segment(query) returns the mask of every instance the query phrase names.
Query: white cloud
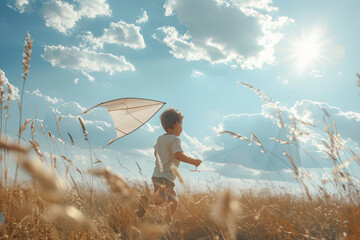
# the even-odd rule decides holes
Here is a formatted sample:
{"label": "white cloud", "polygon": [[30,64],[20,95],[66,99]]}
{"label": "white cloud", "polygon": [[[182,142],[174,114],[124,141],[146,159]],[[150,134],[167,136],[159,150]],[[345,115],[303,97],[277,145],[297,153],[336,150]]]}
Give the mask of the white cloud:
{"label": "white cloud", "polygon": [[216,126],[212,127],[212,130],[217,134],[225,130],[224,128],[224,124],[223,121],[221,121],[218,126]]}
{"label": "white cloud", "polygon": [[78,84],[79,80],[79,78],[75,78],[74,81],[75,84]]}
{"label": "white cloud", "polygon": [[193,78],[199,77],[204,75],[204,73],[197,70],[193,70],[191,76]]}
{"label": "white cloud", "polygon": [[165,26],[157,29],[165,34],[165,35],[161,40],[157,34],[153,35],[154,38],[160,40],[168,45],[171,49],[170,53],[176,58],[180,59],[184,58],[188,61],[199,60],[205,60],[210,62],[214,61],[210,57],[205,49],[197,46],[191,41],[191,37],[187,34],[181,35],[179,33],[175,27]]}
{"label": "white cloud", "polygon": [[139,24],[148,22],[148,18],[149,19],[146,11],[144,10],[143,9],[143,14],[144,15],[140,16],[139,17],[136,21],[137,24]]}
{"label": "white cloud", "polygon": [[155,130],[159,130],[161,127],[160,125],[156,126],[157,125],[152,125],[148,123],[146,123],[141,127],[145,130],[151,132],[155,132]]}
{"label": "white cloud", "polygon": [[51,27],[61,32],[66,34],[68,30],[74,27],[76,23],[81,17],[79,13],[75,10],[74,9],[75,6],[66,2],[64,2],[57,0],[58,1],[45,2],[43,5],[43,16],[45,20],[45,23],[47,27]]}
{"label": "white cloud", "polygon": [[80,10],[77,12],[82,16],[84,16],[90,18],[94,18],[98,16],[111,16],[111,10],[107,2],[107,0],[74,0],[79,3]]}
{"label": "white cloud", "polygon": [[223,149],[224,148],[216,144],[209,142],[209,139],[206,144],[203,143],[199,141],[196,137],[192,137],[188,135],[184,130],[182,134],[183,135],[185,139],[184,146],[188,146],[188,150],[189,150],[188,154],[193,157],[200,158],[200,159],[204,157],[203,156],[204,152],[213,150],[215,151],[219,151]]}
{"label": "white cloud", "polygon": [[15,0],[15,4],[14,6],[9,4],[7,6],[19,12],[19,13],[23,13],[26,12],[29,6],[29,0]]}
{"label": "white cloud", "polygon": [[88,165],[89,161],[90,163],[90,158],[82,154],[74,154],[73,156],[73,160],[76,162],[81,163],[83,165]]}
{"label": "white cloud", "polygon": [[31,95],[34,95],[40,97],[53,104],[55,104],[59,102],[63,102],[64,101],[60,98],[53,97],[47,96],[41,93],[39,89],[37,89],[32,92],[27,91],[25,91]]}
{"label": "white cloud", "polygon": [[[354,129],[360,128],[360,113],[356,112],[344,112],[339,108],[323,103],[306,100],[297,101],[292,107],[286,107],[282,106],[278,103],[268,103],[263,105],[261,114],[248,115],[240,114],[232,114],[223,118],[219,125],[213,128],[215,130],[229,130],[251,139],[250,131],[254,132],[266,150],[267,154],[261,153],[260,148],[253,143],[250,147],[248,142],[243,140],[231,138],[228,134],[223,134],[212,138],[218,144],[223,144],[225,153],[218,157],[212,158],[212,155],[219,155],[210,151],[205,153],[205,158],[211,158],[210,161],[223,163],[236,163],[240,164],[244,167],[252,169],[261,169],[276,173],[278,170],[292,168],[287,158],[283,156],[282,151],[289,152],[294,158],[296,164],[299,168],[303,167],[302,172],[316,172],[308,168],[318,169],[319,172],[326,168],[332,168],[333,162],[324,151],[331,152],[325,144],[332,145],[327,132],[324,131],[325,127],[329,128],[329,132],[335,133],[335,128],[333,124],[333,120],[336,122],[337,130],[340,134],[337,139],[333,144],[357,151],[359,148],[360,138]],[[270,139],[272,138],[289,141],[292,131],[296,137],[296,146],[285,145]],[[277,112],[280,111],[282,120],[285,124],[285,128],[277,128],[278,119]],[[344,152],[339,151],[340,156],[343,160],[349,157]],[[295,118],[296,125],[292,125],[291,115]],[[331,118],[327,117],[324,111],[329,114]],[[266,158],[268,154],[271,158]],[[226,176],[226,172],[221,173]],[[301,158],[300,162],[297,156]],[[309,125],[310,123],[316,126]]]}
{"label": "white cloud", "polygon": [[[79,103],[75,102],[67,102],[56,107],[54,110],[56,113],[63,116],[63,118],[74,119],[77,121],[79,120],[77,119],[80,114],[86,110],[86,108],[82,107]],[[84,120],[85,125],[93,125],[97,128],[101,130],[104,130],[104,128],[100,126],[99,125],[99,124],[109,129],[112,125],[105,121],[101,120],[92,120],[84,119],[84,116],[82,116]],[[88,116],[89,114],[89,118],[93,119],[93,117],[97,116],[97,118],[101,117],[101,113],[99,117],[95,110],[94,110],[92,111],[85,116]]]}
{"label": "white cloud", "polygon": [[247,8],[263,10],[270,12],[271,11],[277,11],[278,9],[277,7],[271,6],[273,2],[272,0],[233,0],[228,2],[232,2],[235,6],[236,5],[240,8]]}
{"label": "white cloud", "polygon": [[129,71],[134,71],[135,67],[130,63],[126,60],[124,56],[116,56],[109,53],[100,53],[86,49],[82,49],[75,47],[65,47],[60,45],[54,46],[47,46],[47,44],[44,48],[44,54],[42,55],[43,59],[49,62],[53,66],[57,66],[61,68],[67,69],[73,69],[81,71],[91,82],[95,79],[88,73],[95,72],[107,72],[111,75],[116,72]]}
{"label": "white cloud", "polygon": [[[12,92],[12,96],[11,100],[16,100],[20,98],[19,95],[19,89],[11,84],[7,78],[4,72],[0,69],[0,72],[1,80],[3,83],[3,87],[5,90],[6,88],[8,92],[9,91],[8,86],[10,87]],[[9,93],[8,93],[4,96],[7,97]]]}
{"label": "white cloud", "polygon": [[312,76],[317,79],[318,78],[323,78],[325,74],[325,72],[320,70],[313,70],[308,74],[311,76]]}
{"label": "white cloud", "polygon": [[278,76],[277,78],[282,84],[287,85],[289,84],[289,81],[287,77]]}
{"label": "white cloud", "polygon": [[104,128],[100,126],[96,126],[96,128],[102,131],[104,131]]}
{"label": "white cloud", "polygon": [[154,156],[154,148],[150,148],[146,149],[136,149],[135,151],[140,153],[141,154],[145,156],[152,157],[150,156]]}
{"label": "white cloud", "polygon": [[108,4],[107,4],[106,0],[76,0],[79,6],[79,9],[76,4],[72,4],[58,0],[52,1],[43,3],[42,13],[47,27],[51,27],[65,34],[68,34],[68,30],[74,28],[77,22],[83,17],[94,18],[100,15],[111,16],[111,11]]}
{"label": "white cloud", "polygon": [[62,104],[56,108],[56,112],[58,112],[65,116],[67,115],[71,116],[70,115],[74,116],[80,114],[86,110],[86,108],[82,107],[79,103],[75,102],[69,102]]}
{"label": "white cloud", "polygon": [[146,47],[143,37],[140,32],[141,28],[133,24],[129,24],[121,20],[118,23],[111,22],[109,28],[104,29],[103,35],[99,37],[95,37],[91,32],[87,32],[82,38],[85,44],[88,43],[92,45],[92,49],[103,48],[105,43],[108,44],[115,44],[136,49],[142,49]]}
{"label": "white cloud", "polygon": [[166,16],[175,15],[181,23],[187,27],[187,32],[181,34],[176,28],[169,26],[161,26],[153,37],[168,45],[171,49],[170,53],[177,58],[183,58],[189,61],[200,60],[204,60],[213,63],[226,63],[233,67],[238,66],[249,69],[256,68],[261,68],[264,63],[275,64],[274,49],[274,45],[282,38],[282,34],[276,31],[285,25],[294,21],[286,17],[278,17],[274,20],[271,16],[265,13],[260,13],[255,9],[264,10],[268,12],[277,10],[277,8],[270,6],[271,1],[242,1],[188,0],[168,0],[164,6]]}

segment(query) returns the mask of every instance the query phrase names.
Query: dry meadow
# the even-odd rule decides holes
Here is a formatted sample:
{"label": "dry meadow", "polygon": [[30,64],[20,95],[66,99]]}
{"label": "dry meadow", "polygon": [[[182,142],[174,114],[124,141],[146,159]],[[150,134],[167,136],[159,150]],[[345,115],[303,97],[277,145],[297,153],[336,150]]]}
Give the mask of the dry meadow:
{"label": "dry meadow", "polygon": [[[136,212],[141,194],[152,195],[152,187],[145,182],[133,182],[113,172],[101,163],[92,162],[92,169],[79,169],[75,167],[70,157],[63,155],[57,159],[56,154],[45,157],[36,138],[36,131],[49,139],[49,144],[55,144],[53,133],[45,131],[41,123],[30,120],[22,120],[22,102],[25,85],[29,73],[32,42],[29,35],[25,41],[23,85],[21,97],[17,102],[12,100],[11,88],[1,83],[1,154],[0,212],[4,215],[5,222],[0,225],[0,239],[221,239],[360,239],[360,196],[358,186],[352,182],[352,177],[346,168],[350,160],[359,162],[359,156],[350,149],[346,149],[340,142],[340,132],[323,129],[328,141],[324,143],[327,155],[334,163],[333,175],[329,181],[338,189],[336,193],[329,193],[324,186],[319,186],[318,194],[310,194],[294,160],[296,157],[284,152],[304,193],[300,195],[268,189],[263,189],[258,191],[235,189],[209,188],[205,191],[190,191],[186,184],[182,183],[183,191],[179,196],[179,205],[173,221],[169,222],[164,221],[168,205],[158,207],[150,206],[144,217],[138,219]],[[6,135],[7,113],[12,101],[20,108],[20,115],[18,141],[12,140]],[[261,140],[252,133],[251,139],[226,130],[223,134],[229,134],[235,137],[234,141],[250,141],[262,148]],[[248,84],[242,83],[260,95],[265,101],[269,100],[265,93]],[[84,134],[84,141],[88,141],[86,126],[83,120],[79,116],[79,124]],[[7,169],[10,161],[17,165],[15,174],[10,174]],[[293,138],[297,137],[296,124],[308,124],[293,119]],[[24,171],[31,177],[28,181],[20,180],[18,175]],[[27,130],[32,135],[29,140],[21,136]],[[295,139],[280,143],[292,145]],[[60,115],[56,121],[60,133]],[[347,153],[348,159],[342,159],[342,153]],[[279,128],[283,125],[279,113]]]}

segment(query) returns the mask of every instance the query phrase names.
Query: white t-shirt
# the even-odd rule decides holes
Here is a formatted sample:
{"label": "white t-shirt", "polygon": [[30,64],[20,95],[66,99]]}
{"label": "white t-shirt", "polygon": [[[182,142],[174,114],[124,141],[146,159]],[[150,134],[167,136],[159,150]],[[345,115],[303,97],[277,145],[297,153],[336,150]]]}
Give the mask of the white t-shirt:
{"label": "white t-shirt", "polygon": [[153,174],[153,177],[162,177],[166,178],[171,181],[174,182],[177,176],[172,172],[171,167],[173,165],[179,167],[180,161],[175,158],[174,155],[177,152],[183,152],[180,139],[176,135],[170,134],[165,134],[158,137],[156,145],[154,146],[156,153],[156,157],[155,166]]}

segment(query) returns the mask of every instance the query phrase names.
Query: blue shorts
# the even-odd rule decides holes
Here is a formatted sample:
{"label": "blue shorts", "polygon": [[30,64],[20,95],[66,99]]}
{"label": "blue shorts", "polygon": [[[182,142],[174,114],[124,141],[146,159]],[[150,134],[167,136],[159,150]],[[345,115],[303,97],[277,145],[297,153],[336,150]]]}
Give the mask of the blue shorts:
{"label": "blue shorts", "polygon": [[166,178],[162,177],[152,177],[152,181],[154,186],[154,193],[155,195],[158,190],[160,191],[159,196],[160,197],[165,201],[167,202],[174,201],[178,202],[178,198],[174,189],[175,185],[175,184]]}

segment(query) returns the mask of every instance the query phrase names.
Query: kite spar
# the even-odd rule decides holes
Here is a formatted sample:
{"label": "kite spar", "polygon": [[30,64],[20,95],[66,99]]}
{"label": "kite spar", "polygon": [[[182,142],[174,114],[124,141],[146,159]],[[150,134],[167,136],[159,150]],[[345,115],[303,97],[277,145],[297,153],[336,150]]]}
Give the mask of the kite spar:
{"label": "kite spar", "polygon": [[138,129],[154,116],[163,106],[166,102],[162,102],[153,100],[137,98],[121,98],[101,103],[90,108],[84,111],[83,114],[85,114],[97,107],[105,107],[110,114],[114,123],[117,136],[117,138],[111,140],[104,148],[108,146],[117,140],[125,136]]}

